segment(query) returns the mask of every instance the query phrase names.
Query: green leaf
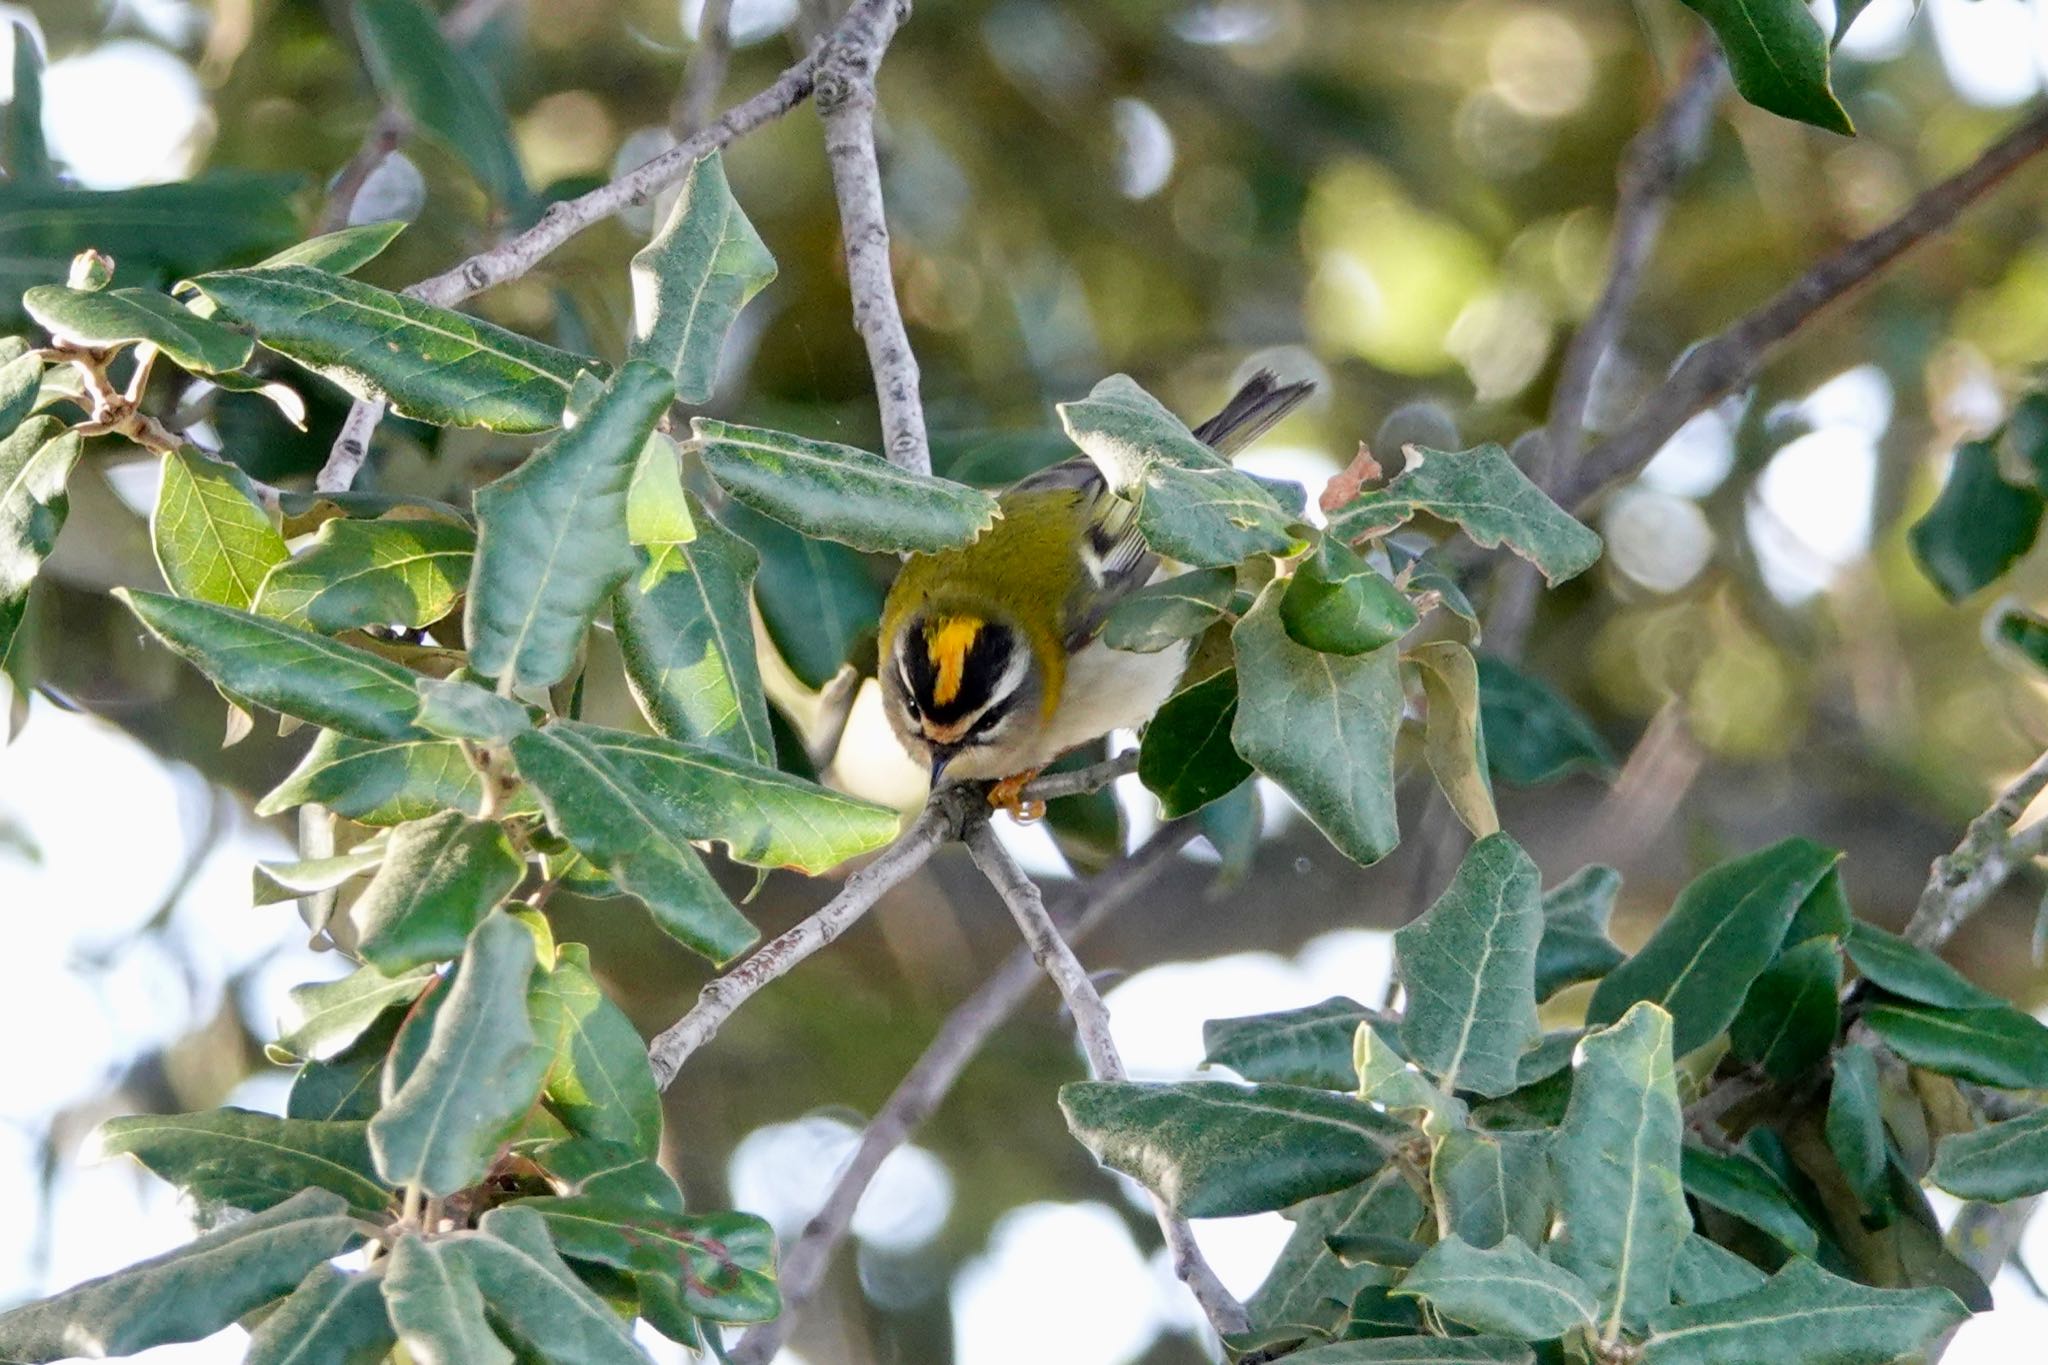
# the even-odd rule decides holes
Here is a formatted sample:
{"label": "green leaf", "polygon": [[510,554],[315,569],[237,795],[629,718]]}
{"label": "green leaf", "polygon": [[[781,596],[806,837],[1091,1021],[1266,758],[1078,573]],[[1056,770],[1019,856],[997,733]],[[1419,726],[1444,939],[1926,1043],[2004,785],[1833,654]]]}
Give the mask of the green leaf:
{"label": "green leaf", "polygon": [[1404,704],[1396,651],[1392,647],[1351,659],[1302,648],[1287,636],[1278,611],[1284,583],[1269,584],[1231,633],[1239,681],[1240,704],[1231,740],[1245,759],[1289,794],[1338,849],[1357,862],[1371,864],[1391,851],[1400,839],[1394,804],[1394,746]]}
{"label": "green leaf", "polygon": [[367,740],[322,730],[292,773],[258,803],[256,813],[267,818],[308,802],[318,803],[362,825],[390,826],[424,818],[448,809],[479,815],[483,788],[482,779],[455,741],[442,739]]}
{"label": "green leaf", "polygon": [[458,678],[439,679],[423,678],[418,683],[420,702],[414,721],[422,729],[437,736],[489,746],[504,745],[533,727],[533,718],[525,705]]}
{"label": "green leaf", "polygon": [[529,1013],[540,1045],[551,1059],[542,1092],[549,1106],[573,1133],[624,1144],[642,1156],[652,1158],[658,1153],[662,1128],[661,1102],[642,1039],[626,1015],[601,992],[589,968],[586,948],[563,944],[553,969],[536,975],[529,989]]}
{"label": "green leaf", "polygon": [[311,544],[290,559],[275,564],[261,582],[251,607],[255,612],[326,634],[390,624],[422,629],[451,613],[467,584],[476,537],[467,527],[431,519],[416,518],[367,521],[336,517],[323,523]]}
{"label": "green leaf", "polygon": [[176,595],[245,610],[249,609],[268,573],[289,559],[285,541],[262,508],[253,500],[247,477],[236,467],[214,459],[188,446],[163,454],[159,495],[151,517],[151,544],[163,577]]}
{"label": "green leaf", "polygon": [[776,276],[776,263],[729,190],[721,158],[715,151],[696,162],[685,177],[665,227],[631,261],[635,324],[628,355],[658,364],[673,373],[676,398],[699,406],[711,399],[724,343],[742,307]]}
{"label": "green leaf", "polygon": [[464,617],[473,668],[488,677],[508,679],[513,687],[551,686],[566,677],[597,609],[634,566],[625,523],[626,495],[640,450],[671,399],[668,375],[642,362],[628,361],[580,420],[517,468],[476,492],[479,532]]}
{"label": "green leaf", "polygon": [[467,165],[491,199],[499,205],[519,210],[532,199],[517,156],[505,110],[497,94],[472,61],[443,38],[435,14],[415,0],[355,0],[354,27],[366,66],[384,102],[447,146]]}
{"label": "green leaf", "polygon": [[525,1199],[517,1206],[540,1214],[556,1247],[567,1257],[677,1281],[687,1310],[721,1322],[758,1322],[773,1319],[782,1307],[774,1276],[775,1241],[772,1229],[758,1217],[737,1213],[690,1215],[617,1204],[597,1197]]}
{"label": "green leaf", "polygon": [[1905,939],[1860,920],[1850,926],[1844,945],[1850,961],[1865,979],[1892,995],[1945,1009],[1998,1008],[2006,1003],[2000,997],[1975,985],[1940,958]]}
{"label": "green leaf", "polygon": [[1794,1252],[1810,1256],[1818,1251],[1818,1235],[1803,1215],[1792,1195],[1769,1169],[1744,1155],[1714,1153],[1689,1144],[1682,1150],[1681,1177],[1685,1189],[1691,1196],[1755,1227]]}
{"label": "green leaf", "polygon": [[[641,552],[642,574],[630,575],[613,596],[613,619],[632,694],[649,723],[660,733],[772,767],[775,753],[754,639],[749,597],[760,559],[752,547],[710,517],[694,511],[695,539]],[[649,586],[649,576],[664,565],[668,568]]]}
{"label": "green leaf", "polygon": [[1438,1078],[1444,1089],[1497,1097],[1517,1089],[1517,1060],[1540,1034],[1534,989],[1534,959],[1543,928],[1539,870],[1511,837],[1499,833],[1478,841],[1467,853],[1449,887],[1423,915],[1394,934],[1396,964],[1409,1002],[1400,1033],[1404,1054]]}
{"label": "green leaf", "polygon": [[751,543],[762,557],[754,588],[756,604],[774,647],[803,686],[815,691],[827,685],[877,627],[884,597],[862,556],[840,545],[808,537],[735,501],[721,509],[719,520]]}
{"label": "green leaf", "polygon": [[1287,1355],[1290,1365],[1479,1365],[1534,1365],[1536,1357],[1528,1345],[1502,1337],[1480,1336],[1453,1338],[1434,1336],[1406,1336],[1338,1342]]}
{"label": "green leaf", "polygon": [[389,976],[414,967],[459,956],[476,925],[520,884],[526,867],[497,822],[476,821],[452,810],[394,830],[383,866],[349,909],[362,958]]}
{"label": "green leaf", "polygon": [[1542,896],[1544,928],[1537,952],[1535,973],[1537,999],[1546,1000],[1569,985],[1602,977],[1626,957],[1607,937],[1607,924],[1621,885],[1621,874],[1606,866],[1588,865]]}
{"label": "green leaf", "polygon": [[2010,1007],[1946,1010],[1914,1005],[1872,1005],[1861,1017],[1886,1045],[1910,1063],[1942,1074],[1997,1087],[2017,1089],[2048,1088],[2048,1028],[2029,1015]]}
{"label": "green leaf", "polygon": [[356,1235],[343,1198],[325,1190],[309,1189],[270,1209],[206,1233],[185,1246],[0,1315],[0,1359],[32,1365],[84,1356],[126,1356],[157,1345],[200,1340],[291,1291],[311,1268],[342,1252]]}
{"label": "green leaf", "polygon": [[1407,1237],[1415,1233],[1426,1211],[1398,1170],[1389,1168],[1367,1182],[1302,1203],[1284,1212],[1295,1227],[1262,1284],[1246,1305],[1255,1324],[1313,1323],[1331,1329],[1343,1320],[1343,1307],[1364,1287],[1383,1284],[1393,1278],[1379,1266],[1346,1266],[1329,1248],[1330,1239],[1374,1235]]}
{"label": "green leaf", "polygon": [[1888,1218],[1890,1208],[1887,1142],[1883,1118],[1883,1101],[1874,1052],[1860,1042],[1843,1046],[1833,1058],[1833,1076],[1825,1122],[1825,1136],[1851,1188],[1855,1191],[1867,1214]]}
{"label": "green leaf", "polygon": [[397,1341],[384,1306],[382,1274],[344,1273],[327,1264],[311,1268],[292,1294],[253,1329],[243,1365],[377,1365]]}
{"label": "green leaf", "polygon": [[1974,1131],[1949,1135],[1941,1141],[1929,1177],[1933,1184],[1959,1197],[1999,1203],[2039,1194],[2048,1189],[2048,1108],[2021,1117],[1995,1123]]}
{"label": "green leaf", "polygon": [[1839,865],[1826,875],[1800,906],[1786,935],[1784,946],[1790,948],[1815,938],[1844,939],[1851,931],[1853,918]]}
{"label": "green leaf", "polygon": [[1229,793],[1252,775],[1252,769],[1232,745],[1231,732],[1238,710],[1238,680],[1234,669],[1225,669],[1177,693],[1162,706],[1145,729],[1137,775],[1147,788],[1160,798],[1163,818],[1171,819],[1186,815]]}
{"label": "green leaf", "polygon": [[247,335],[227,325],[198,316],[170,296],[148,289],[83,290],[61,285],[41,285],[22,294],[22,307],[57,338],[98,349],[141,343],[153,345],[169,360],[192,373],[211,375],[240,368],[250,357],[254,345]]}
{"label": "green leaf", "polygon": [[379,1171],[391,1185],[410,1184],[444,1197],[481,1180],[499,1144],[517,1128],[538,1096],[548,1058],[536,1046],[526,1007],[527,986],[536,966],[532,933],[506,913],[493,912],[474,929],[436,1019],[425,1054],[369,1125],[369,1142]]}
{"label": "green leaf", "polygon": [[1770,112],[1840,134],[1853,135],[1854,126],[1830,87],[1828,40],[1802,0],[1682,0],[1705,19],[1721,42],[1737,92],[1749,103]]}
{"label": "green leaf", "polygon": [[899,469],[878,456],[847,446],[699,417],[692,420],[694,445],[709,472],[735,499],[803,533],[871,551],[936,552],[966,544],[991,526],[999,512],[995,499],[986,493],[944,480]]}
{"label": "green leaf", "polygon": [[1417,666],[1426,698],[1425,757],[1441,791],[1465,827],[1480,838],[1499,832],[1499,821],[1488,776],[1488,762],[1483,730],[1477,668],[1469,649],[1454,641],[1431,641],[1409,650],[1405,657]]}
{"label": "green leaf", "polygon": [[1670,1303],[1673,1263],[1692,1225],[1679,1174],[1682,1121],[1673,1070],[1672,1019],[1652,1003],[1635,1004],[1620,1022],[1582,1040],[1567,1113],[1552,1146],[1564,1230],[1551,1249],[1556,1264],[1577,1274],[1595,1293],[1601,1305],[1602,1335],[1611,1338],[1620,1327],[1634,1328]]}
{"label": "green leaf", "polygon": [[1680,1303],[1695,1305],[1736,1296],[1760,1287],[1767,1281],[1765,1274],[1740,1256],[1696,1233],[1689,1233],[1681,1246],[1674,1268],[1673,1285],[1674,1295]]}
{"label": "green leaf", "polygon": [[1840,1027],[1841,954],[1834,939],[1816,937],[1783,952],[1755,980],[1729,1028],[1732,1052],[1743,1060],[1760,1065],[1769,1076],[1782,1082],[1792,1082],[1825,1059],[1835,1044]]}
{"label": "green leaf", "polygon": [[625,1324],[575,1275],[552,1246],[545,1223],[532,1209],[515,1205],[494,1209],[481,1218],[477,1232],[450,1238],[447,1254],[459,1257],[469,1268],[493,1314],[532,1357],[557,1365],[646,1365],[646,1357],[634,1343]]}
{"label": "green leaf", "polygon": [[1465,1127],[1469,1118],[1467,1106],[1438,1087],[1412,1066],[1375,1021],[1360,1024],[1354,1037],[1353,1066],[1358,1079],[1358,1097],[1419,1124],[1427,1135],[1437,1136]]}
{"label": "green leaf", "polygon": [[0,441],[0,664],[13,653],[15,637],[24,615],[29,591],[68,514],[67,480],[82,448],[82,438],[52,418],[38,417],[23,422]]}
{"label": "green leaf", "polygon": [[305,1061],[294,1079],[287,1100],[287,1118],[314,1120],[365,1120],[374,1115],[381,1103],[380,1079],[388,1053],[405,1018],[405,1011],[394,1007],[382,1012],[364,1032],[325,1061]]}
{"label": "green leaf", "polygon": [[1752,982],[1774,958],[1797,909],[1841,856],[1804,838],[1792,838],[1712,868],[1688,885],[1650,939],[1633,957],[1609,973],[1596,988],[1586,1015],[1590,1024],[1610,1023],[1637,1000],[1652,1000],[1673,1017],[1675,1053],[1683,1055],[1715,1038],[1733,1021]]}
{"label": "green leaf", "polygon": [[1958,601],[2003,576],[2034,545],[2046,505],[2040,492],[2008,483],[1999,472],[1995,441],[1965,441],[1956,449],[1947,480],[1934,504],[1910,529],[1907,542],[1926,575],[1949,601]]}
{"label": "green leaf", "polygon": [[29,27],[18,20],[10,21],[12,48],[12,95],[5,112],[4,131],[0,131],[0,156],[11,182],[26,184],[56,184],[57,176],[49,157],[43,129],[43,54]]}
{"label": "green leaf", "polygon": [[703,510],[695,506],[682,481],[679,447],[665,434],[658,431],[641,447],[627,495],[627,536],[632,545],[646,547],[657,562],[644,570],[640,580],[644,588],[652,585],[662,573],[681,566],[664,562],[662,551],[694,540],[697,534],[697,521]]}
{"label": "green leaf", "polygon": [[203,1207],[223,1206],[255,1212],[277,1206],[309,1186],[334,1191],[362,1216],[375,1219],[389,1210],[393,1196],[376,1180],[362,1122],[314,1122],[226,1107],[192,1114],[135,1116],[108,1120],[97,1132],[98,1150],[105,1155],[131,1155],[153,1173],[191,1195]]}
{"label": "green leaf", "polygon": [[347,275],[379,256],[408,225],[402,220],[388,220],[349,226],[310,238],[270,255],[257,263],[258,268],[299,265],[339,275]]}
{"label": "green leaf", "polygon": [[1613,754],[1584,716],[1545,682],[1492,655],[1480,655],[1477,660],[1482,727],[1489,767],[1496,778],[1515,786],[1540,786],[1580,769],[1603,773],[1615,768]]}
{"label": "green leaf", "polygon": [[464,1256],[447,1240],[430,1241],[408,1232],[393,1245],[384,1276],[384,1298],[391,1324],[410,1358],[419,1365],[512,1365],[513,1356],[495,1336],[487,1320],[482,1294]]}
{"label": "green leaf", "polygon": [[382,841],[374,839],[343,854],[330,857],[275,863],[257,862],[252,871],[252,904],[258,908],[338,888],[354,878],[375,869],[385,858],[385,850]]}
{"label": "green leaf", "polygon": [[237,699],[365,739],[397,740],[422,737],[409,720],[416,705],[414,674],[371,653],[289,626],[215,604],[118,587],[114,592],[156,636]]}
{"label": "green leaf", "polygon": [[707,749],[657,738],[571,722],[559,722],[549,728],[555,733],[573,733],[592,747],[612,768],[661,804],[666,822],[685,839],[723,843],[731,859],[755,867],[789,868],[814,876],[891,842],[900,830],[901,817],[895,810],[839,793],[790,775]]}
{"label": "green leaf", "polygon": [[1411,1129],[1350,1098],[1304,1087],[1196,1082],[1172,1084],[1077,1082],[1062,1087],[1059,1100],[1071,1132],[1106,1165],[1139,1180],[1185,1217],[1219,1217],[1273,1210],[1358,1183],[1374,1174]]}
{"label": "green leaf", "polygon": [[188,181],[111,191],[93,191],[11,180],[0,185],[0,298],[7,302],[0,312],[12,320],[24,317],[16,303],[25,289],[66,279],[69,261],[86,241],[120,262],[123,278],[133,284],[166,285],[179,278],[264,254],[297,240],[300,230],[297,194],[305,182],[301,175],[214,171]]}
{"label": "green leaf", "polygon": [[42,397],[42,384],[45,374],[45,363],[40,355],[25,349],[26,343],[17,338],[8,338],[6,349],[0,352],[5,364],[0,364],[0,438],[10,434],[30,417]]}
{"label": "green leaf", "polygon": [[1475,543],[1488,549],[1502,544],[1537,566],[1552,587],[1582,572],[1598,559],[1603,548],[1599,537],[1564,511],[1528,479],[1499,444],[1489,443],[1463,452],[1448,452],[1413,446],[1406,448],[1407,463],[1402,472],[1380,489],[1363,492],[1331,516],[1328,534],[1349,543],[1387,532],[1422,512],[1459,525]]}
{"label": "green leaf", "polygon": [[1311,556],[1302,562],[1289,579],[1280,612],[1289,635],[1297,644],[1326,653],[1345,655],[1363,654],[1398,641],[1420,622],[1418,612],[1406,595],[1340,538],[1324,535]]}
{"label": "green leaf", "polygon": [[1192,435],[1188,428],[1126,375],[1115,374],[1097,383],[1087,399],[1057,405],[1068,436],[1096,463],[1115,492],[1136,503],[1139,530],[1153,551],[1195,567],[1227,567],[1256,554],[1288,555],[1303,547],[1290,517],[1267,490]]}
{"label": "green leaf", "polygon": [[1236,589],[1236,574],[1229,568],[1193,569],[1132,592],[1114,606],[1104,622],[1101,639],[1112,648],[1132,652],[1157,652],[1200,635],[1221,618]]}
{"label": "green leaf", "polygon": [[540,432],[560,426],[571,383],[591,362],[466,315],[307,266],[291,265],[202,274],[193,281],[229,317],[255,330],[261,343],[333,382],[356,398],[386,401],[395,413],[437,425],[478,426],[505,432]]}
{"label": "green leaf", "polygon": [[733,907],[689,843],[687,833],[674,828],[661,797],[614,763],[587,732],[557,723],[515,738],[510,749],[520,774],[536,791],[552,830],[573,845],[626,891],[646,904],[663,931],[720,965],[731,960],[759,938],[754,926]]}
{"label": "green leaf", "polygon": [[1250,1082],[1274,1082],[1333,1090],[1348,1090],[1357,1087],[1358,1078],[1352,1062],[1353,1040],[1359,1026],[1374,1017],[1374,1012],[1345,997],[1333,997],[1318,1004],[1298,1009],[1243,1017],[1208,1020],[1203,1026],[1206,1065],[1225,1065]]}
{"label": "green leaf", "polygon": [[336,1056],[362,1036],[386,1009],[415,1000],[434,977],[430,969],[420,968],[392,978],[367,965],[335,981],[300,985],[288,991],[289,1005],[277,1046],[292,1056],[322,1060]]}
{"label": "green leaf", "polygon": [[1511,1238],[1541,1244],[1551,1221],[1552,1186],[1549,1157],[1550,1134],[1544,1131],[1479,1133],[1454,1128],[1438,1137],[1430,1161],[1430,1177],[1439,1233],[1479,1248],[1492,1248]]}
{"label": "green leaf", "polygon": [[1523,1240],[1511,1237],[1494,1249],[1481,1250],[1453,1236],[1437,1243],[1402,1281],[1395,1292],[1425,1298],[1442,1315],[1483,1332],[1530,1340],[1557,1338],[1576,1327],[1590,1327],[1599,1309],[1592,1293],[1575,1274],[1540,1259]]}
{"label": "green leaf", "polygon": [[1741,1295],[1665,1310],[1655,1316],[1642,1355],[1644,1365],[1728,1365],[1761,1360],[1797,1360],[1802,1365],[1881,1365],[1912,1354],[1967,1317],[1969,1311],[1945,1289],[1873,1289],[1830,1274],[1810,1261],[1795,1258],[1761,1287]]}

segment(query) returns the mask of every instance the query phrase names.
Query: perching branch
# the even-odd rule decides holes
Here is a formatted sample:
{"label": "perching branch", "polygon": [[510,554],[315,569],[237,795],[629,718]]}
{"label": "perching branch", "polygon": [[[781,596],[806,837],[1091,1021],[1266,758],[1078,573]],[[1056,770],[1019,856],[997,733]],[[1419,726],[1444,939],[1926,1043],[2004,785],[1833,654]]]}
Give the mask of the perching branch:
{"label": "perching branch", "polygon": [[[816,1293],[868,1187],[883,1164],[940,1107],[968,1063],[1029,997],[1042,978],[1029,949],[1021,947],[987,980],[951,1012],[919,1058],[870,1121],[824,1203],[783,1256],[779,1276],[784,1307],[780,1316],[749,1331],[730,1354],[734,1365],[768,1365],[784,1343],[798,1313]],[[1061,927],[1071,941],[1080,941],[1147,886],[1197,832],[1195,821],[1181,820],[1162,826],[1146,843],[1090,880],[1077,914],[1066,917]]]}
{"label": "perching branch", "polygon": [[1071,771],[1051,773],[1034,780],[1020,794],[1024,802],[1039,802],[1092,793],[1137,770],[1139,754],[1137,750],[1129,750],[1095,764]]}
{"label": "perching branch", "polygon": [[[487,288],[524,276],[577,234],[626,208],[648,203],[660,189],[681,178],[696,161],[786,113],[809,97],[828,53],[843,65],[864,56],[871,71],[882,47],[866,48],[863,43],[886,44],[903,17],[900,0],[855,0],[838,27],[820,50],[799,59],[756,95],[732,107],[709,126],[624,176],[574,199],[554,203],[531,228],[403,291],[410,297],[448,308]],[[327,490],[346,488],[360,466],[381,412],[372,411],[376,404],[357,401],[318,481]]]}
{"label": "perching branch", "polygon": [[[1096,1079],[1112,1081],[1125,1080],[1126,1074],[1110,1032],[1108,1012],[1090,978],[1048,916],[1040,892],[999,841],[988,821],[973,822],[963,836],[972,859],[1012,912],[1036,962],[1056,984],[1075,1021],[1076,1031]],[[1242,1333],[1250,1324],[1244,1308],[1226,1289],[1199,1250],[1188,1223],[1154,1195],[1155,1213],[1172,1258],[1174,1273],[1190,1289],[1218,1334]]]}
{"label": "perching branch", "polygon": [[825,125],[825,146],[842,224],[854,323],[865,344],[875,382],[883,435],[883,454],[896,466],[919,473],[930,473],[930,456],[920,395],[920,375],[896,299],[875,137],[875,75],[883,52],[910,8],[909,0],[855,7],[821,50],[815,74],[816,101]]}
{"label": "perching branch", "polygon": [[883,894],[922,867],[960,824],[964,800],[979,800],[979,793],[956,787],[943,789],[933,797],[913,826],[870,863],[853,874],[826,905],[702,988],[697,1004],[651,1043],[648,1054],[658,1085],[665,1089],[690,1055],[712,1037],[737,1008],[759,990],[835,940],[866,913]]}
{"label": "perching branch", "polygon": [[1549,489],[1558,502],[1568,507],[1580,505],[1610,483],[1640,469],[1689,418],[1750,380],[1771,350],[1829,305],[1857,288],[1918,243],[1950,226],[1964,210],[1998,186],[2007,176],[2048,147],[2048,104],[2036,109],[1960,172],[1918,196],[1896,219],[1828,255],[1774,297],[1715,336],[1695,347],[1622,428],[1588,452],[1576,473]]}

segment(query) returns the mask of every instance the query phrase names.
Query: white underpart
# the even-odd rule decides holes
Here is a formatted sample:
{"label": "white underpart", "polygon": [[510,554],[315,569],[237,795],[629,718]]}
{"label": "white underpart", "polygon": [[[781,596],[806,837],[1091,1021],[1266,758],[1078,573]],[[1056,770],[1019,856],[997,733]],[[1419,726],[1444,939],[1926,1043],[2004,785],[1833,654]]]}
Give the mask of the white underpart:
{"label": "white underpart", "polygon": [[1069,659],[1061,703],[1045,730],[1047,759],[1118,729],[1134,729],[1144,724],[1174,691],[1186,667],[1188,646],[1183,644],[1154,653],[1136,653],[1112,649],[1097,639]]}

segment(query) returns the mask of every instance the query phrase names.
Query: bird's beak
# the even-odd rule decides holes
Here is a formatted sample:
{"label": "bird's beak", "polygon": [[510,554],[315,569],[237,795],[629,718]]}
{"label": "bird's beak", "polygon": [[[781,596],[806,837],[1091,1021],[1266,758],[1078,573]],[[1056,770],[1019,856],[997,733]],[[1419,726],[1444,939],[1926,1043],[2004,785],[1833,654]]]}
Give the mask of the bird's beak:
{"label": "bird's beak", "polygon": [[954,756],[951,752],[934,747],[930,767],[930,785],[935,791],[941,784],[945,770]]}

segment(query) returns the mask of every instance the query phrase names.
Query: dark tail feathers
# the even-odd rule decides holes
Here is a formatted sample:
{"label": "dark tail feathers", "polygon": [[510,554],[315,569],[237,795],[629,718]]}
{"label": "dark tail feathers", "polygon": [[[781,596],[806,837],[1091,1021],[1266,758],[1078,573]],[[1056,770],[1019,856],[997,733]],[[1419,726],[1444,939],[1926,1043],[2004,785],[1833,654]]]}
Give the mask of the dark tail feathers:
{"label": "dark tail feathers", "polygon": [[1228,455],[1249,444],[1277,423],[1313,391],[1313,381],[1303,381],[1282,386],[1273,372],[1261,369],[1217,413],[1192,430],[1194,436],[1221,454]]}

